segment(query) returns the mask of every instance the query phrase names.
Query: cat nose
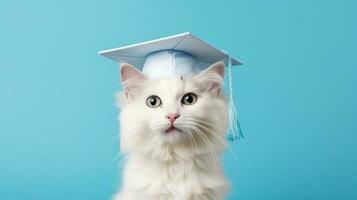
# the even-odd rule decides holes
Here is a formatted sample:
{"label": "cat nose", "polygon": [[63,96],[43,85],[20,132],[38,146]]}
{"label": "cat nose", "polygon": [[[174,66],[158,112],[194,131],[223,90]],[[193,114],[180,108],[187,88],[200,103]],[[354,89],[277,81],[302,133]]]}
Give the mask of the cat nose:
{"label": "cat nose", "polygon": [[180,117],[180,114],[174,113],[172,114],[170,114],[166,115],[166,118],[169,119],[169,120],[172,124],[176,119]]}

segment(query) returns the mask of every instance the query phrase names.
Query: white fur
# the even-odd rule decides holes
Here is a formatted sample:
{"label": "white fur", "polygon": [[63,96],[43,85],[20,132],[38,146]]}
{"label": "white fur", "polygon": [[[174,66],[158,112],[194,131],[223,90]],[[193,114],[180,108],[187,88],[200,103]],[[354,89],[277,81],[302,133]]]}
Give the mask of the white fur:
{"label": "white fur", "polygon": [[[118,94],[121,109],[120,118],[120,150],[128,156],[125,164],[123,182],[123,186],[114,199],[119,200],[223,200],[228,189],[228,184],[223,174],[220,164],[219,155],[226,145],[224,137],[227,127],[227,103],[221,91],[224,69],[224,63],[217,63],[198,75],[191,77],[164,78],[152,80],[147,78],[128,64],[122,65],[121,69],[124,92]],[[164,133],[171,123],[165,116],[169,113],[180,113],[180,117],[174,123],[176,127],[182,129],[183,132]],[[146,98],[151,95],[156,95],[162,99],[162,105],[157,108],[151,108],[146,105]],[[182,96],[190,91],[197,95],[197,102],[192,105],[182,105],[181,100]]]}

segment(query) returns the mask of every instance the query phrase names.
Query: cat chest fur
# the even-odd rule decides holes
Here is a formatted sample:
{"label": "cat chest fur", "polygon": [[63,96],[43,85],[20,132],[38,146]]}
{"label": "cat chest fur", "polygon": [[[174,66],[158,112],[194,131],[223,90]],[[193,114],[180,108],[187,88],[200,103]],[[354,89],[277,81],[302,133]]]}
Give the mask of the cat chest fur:
{"label": "cat chest fur", "polygon": [[140,196],[145,199],[179,200],[210,199],[220,199],[221,194],[227,189],[227,184],[219,168],[214,163],[206,162],[210,160],[206,154],[191,160],[184,160],[162,161],[141,157],[131,157],[127,162],[125,170],[123,193],[127,190],[132,192],[136,190],[137,197]]}

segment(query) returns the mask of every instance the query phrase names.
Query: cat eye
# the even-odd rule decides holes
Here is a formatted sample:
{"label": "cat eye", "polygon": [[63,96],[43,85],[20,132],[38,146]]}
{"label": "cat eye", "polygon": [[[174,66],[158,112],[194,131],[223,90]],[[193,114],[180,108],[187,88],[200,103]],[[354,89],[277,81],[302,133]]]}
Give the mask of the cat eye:
{"label": "cat eye", "polygon": [[181,103],[185,105],[192,105],[196,103],[197,99],[197,98],[196,94],[192,93],[189,93],[185,94],[182,98]]}
{"label": "cat eye", "polygon": [[149,96],[146,101],[147,106],[148,106],[152,108],[156,108],[160,106],[162,102],[161,101],[161,100],[158,96],[154,95],[150,96]]}

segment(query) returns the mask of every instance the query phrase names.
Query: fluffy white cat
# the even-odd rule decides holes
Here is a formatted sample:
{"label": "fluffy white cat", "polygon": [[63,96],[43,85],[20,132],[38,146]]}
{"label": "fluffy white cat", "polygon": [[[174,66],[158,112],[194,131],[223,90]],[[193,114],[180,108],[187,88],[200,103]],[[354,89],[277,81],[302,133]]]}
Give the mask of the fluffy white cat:
{"label": "fluffy white cat", "polygon": [[118,94],[119,103],[121,108],[120,119],[120,150],[128,156],[125,164],[123,176],[123,185],[119,193],[115,196],[114,200],[224,200],[228,187],[228,183],[221,168],[219,155],[226,145],[225,138],[228,114],[227,103],[221,89],[224,78],[225,66],[223,62],[217,62],[197,75],[189,77],[181,77],[154,79],[149,79],[134,67],[128,64],[122,64],[120,68],[121,74],[121,79],[124,91]]}

